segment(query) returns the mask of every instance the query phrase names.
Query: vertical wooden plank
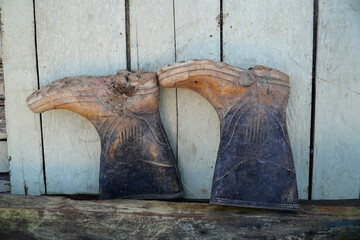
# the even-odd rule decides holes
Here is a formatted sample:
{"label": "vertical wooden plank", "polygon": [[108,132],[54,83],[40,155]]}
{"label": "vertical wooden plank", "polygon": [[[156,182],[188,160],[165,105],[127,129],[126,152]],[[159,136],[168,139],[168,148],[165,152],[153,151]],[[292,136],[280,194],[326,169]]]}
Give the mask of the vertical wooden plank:
{"label": "vertical wooden plank", "polygon": [[0,99],[0,139],[6,139],[6,124],[5,111],[4,100],[2,99]]}
{"label": "vertical wooden plank", "polygon": [[44,183],[41,139],[40,120],[39,115],[33,114],[28,108],[25,101],[26,97],[38,88],[35,50],[34,29],[33,0],[15,0],[13,1],[1,1],[2,31],[3,31],[2,42],[3,52],[5,88],[7,129],[8,137],[8,153],[11,160],[10,164],[12,192],[14,194],[24,194],[39,195],[45,192]]}
{"label": "vertical wooden plank", "polygon": [[[9,169],[9,165],[7,147],[7,142],[5,141],[1,141],[0,144],[0,193],[5,192],[10,192]],[[2,52],[1,43],[0,46],[0,140],[2,139],[6,139],[7,136],[6,133],[5,108],[4,107],[4,86],[3,75],[2,56]],[[0,19],[0,28],[2,28],[1,16]],[[1,30],[0,32],[0,41],[1,39]]]}
{"label": "vertical wooden plank", "polygon": [[7,147],[7,142],[5,141],[1,141],[0,144],[0,193],[6,192],[10,192],[9,169],[9,165]]}
{"label": "vertical wooden plank", "polygon": [[[203,98],[198,94],[192,91],[184,89],[178,89],[178,154],[179,170],[181,174],[184,190],[184,198],[209,199],[211,191],[212,180],[214,169],[220,138],[220,123],[215,109]],[[203,58],[220,61],[220,27],[218,23],[220,11],[220,0],[195,1],[189,0],[175,0],[175,7],[176,51],[177,61]]]}
{"label": "vertical wooden plank", "polygon": [[[2,48],[0,43],[0,98],[4,98],[4,86],[3,71],[2,54]],[[1,15],[0,18],[0,31],[2,28]],[[0,39],[2,39],[1,35],[1,31],[0,34]]]}
{"label": "vertical wooden plank", "polygon": [[[2,55],[2,48],[0,43],[0,139],[6,139],[6,123],[5,116],[4,97],[5,99],[4,92],[4,83],[3,74]],[[0,16],[0,31],[2,27],[1,16],[0,14]],[[0,32],[0,41],[1,39],[1,30]]]}
{"label": "vertical wooden plank", "polygon": [[[0,43],[0,99],[3,99],[4,97],[4,85],[3,72],[2,55],[2,47]],[[0,30],[2,29],[1,14],[0,12]],[[2,38],[1,36],[2,32],[3,31],[0,31],[0,42]]]}
{"label": "vertical wooden plank", "polygon": [[[171,64],[175,61],[174,36],[173,2],[168,0],[151,0],[147,1],[135,0],[130,0],[130,29],[131,61],[131,68],[157,72],[163,65]],[[160,101],[160,114],[166,133],[175,156],[176,156],[177,130],[176,90],[177,89],[162,89]]]}
{"label": "vertical wooden plank", "polygon": [[5,192],[9,192],[10,190],[9,171],[9,165],[7,147],[7,142],[5,141],[1,141],[0,144],[0,193]]}
{"label": "vertical wooden plank", "polygon": [[0,193],[4,193],[9,192],[11,191],[10,182],[9,173],[0,173]]}
{"label": "vertical wooden plank", "polygon": [[1,141],[0,144],[0,173],[4,173],[9,172],[9,164],[8,157],[7,142],[5,141]]}
{"label": "vertical wooden plank", "polygon": [[224,62],[244,68],[251,67],[255,65],[263,65],[277,69],[286,73],[290,76],[291,92],[287,112],[287,123],[296,169],[299,195],[300,199],[307,199],[308,191],[310,125],[311,105],[311,90],[313,27],[313,2],[304,0],[284,1],[278,0],[270,1],[250,0],[239,1],[231,0],[223,0],[224,20],[223,30],[224,50]]}
{"label": "vertical wooden plank", "polygon": [[[4,82],[3,75],[2,56],[2,52],[1,43],[0,45],[0,141],[1,139],[5,139],[7,138],[6,131],[6,123],[5,114],[4,97],[5,99],[4,92]],[[1,25],[2,27],[1,17],[0,19],[0,28],[2,28]],[[1,39],[1,30],[0,32],[0,41]]]}
{"label": "vertical wooden plank", "polygon": [[[65,0],[56,1],[36,0],[37,46],[38,46],[39,76],[41,87],[53,81],[67,76],[84,75],[92,75],[97,76],[102,75],[115,74],[117,70],[126,68],[125,17],[125,5],[124,0],[81,0],[77,1]],[[76,114],[65,110],[57,110],[43,113],[44,152],[45,160],[47,190],[49,194],[77,194],[81,193],[98,194],[98,189],[100,148],[100,140],[93,126],[88,121]]]}
{"label": "vertical wooden plank", "polygon": [[[6,131],[6,124],[5,109],[5,105],[4,95],[0,96],[0,140],[6,140],[7,136]],[[1,88],[1,84],[0,86]]]}
{"label": "vertical wooden plank", "polygon": [[[3,78],[3,74],[0,74],[0,97],[3,98],[4,96],[4,85]],[[2,72],[2,67],[1,70]]]}
{"label": "vertical wooden plank", "polygon": [[317,59],[316,100],[315,125],[315,150],[314,157],[313,190],[313,199],[346,199],[359,198],[360,188],[360,104],[360,96],[360,2],[356,0],[337,1],[333,0],[319,0],[319,7]]}

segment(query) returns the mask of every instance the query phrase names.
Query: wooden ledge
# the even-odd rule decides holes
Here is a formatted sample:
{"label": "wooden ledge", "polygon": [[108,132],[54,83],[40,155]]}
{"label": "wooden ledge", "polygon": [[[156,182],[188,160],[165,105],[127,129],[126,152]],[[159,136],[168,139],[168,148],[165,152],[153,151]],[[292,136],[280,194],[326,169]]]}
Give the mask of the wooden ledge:
{"label": "wooden ledge", "polygon": [[88,200],[74,200],[63,197],[33,196],[18,196],[6,194],[0,194],[0,239],[147,239],[151,238],[160,239],[196,239],[200,238],[215,239],[232,239],[246,238],[261,239],[265,238],[276,239],[310,239],[314,237],[327,239],[331,238],[360,239],[360,212],[359,201],[354,201],[353,206],[313,205],[302,204],[299,211],[295,212],[244,208],[221,206],[204,203],[128,200],[112,200],[108,201]]}

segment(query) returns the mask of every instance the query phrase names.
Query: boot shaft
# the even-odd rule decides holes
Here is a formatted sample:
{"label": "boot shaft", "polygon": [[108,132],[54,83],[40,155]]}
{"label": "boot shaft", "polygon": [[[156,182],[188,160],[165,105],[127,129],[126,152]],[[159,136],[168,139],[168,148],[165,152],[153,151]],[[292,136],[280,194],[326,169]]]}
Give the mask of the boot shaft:
{"label": "boot shaft", "polygon": [[89,76],[71,77],[55,81],[29,96],[27,102],[31,110],[38,113],[54,109],[66,109],[77,113],[88,119],[94,126],[99,133],[101,145],[100,176],[99,180],[100,188],[100,199],[123,198],[174,198],[182,196],[182,186],[176,163],[160,119],[158,106],[160,93],[156,74],[148,72],[120,70],[115,75],[96,77]]}
{"label": "boot shaft", "polygon": [[298,209],[298,200],[296,178],[290,143],[286,128],[285,111],[289,94],[289,77],[277,70],[261,66],[257,66],[248,70],[234,67],[227,64],[206,60],[190,60],[186,62],[177,63],[172,66],[162,68],[158,73],[160,85],[164,87],[181,87],[196,91],[210,102],[217,111],[221,126],[221,139],[215,168],[210,203],[219,204],[280,209]]}

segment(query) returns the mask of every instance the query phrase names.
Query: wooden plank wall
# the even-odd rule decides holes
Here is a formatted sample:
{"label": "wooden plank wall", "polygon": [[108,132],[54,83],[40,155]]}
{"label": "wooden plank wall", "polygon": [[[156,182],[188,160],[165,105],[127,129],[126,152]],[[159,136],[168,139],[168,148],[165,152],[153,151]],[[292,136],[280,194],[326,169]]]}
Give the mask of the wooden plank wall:
{"label": "wooden plank wall", "polygon": [[[173,5],[172,1],[164,0],[151,1],[131,0],[129,12],[130,22],[130,35],[131,69],[139,69],[156,72],[161,67],[175,62],[175,53],[174,49],[175,45],[174,34],[173,9]],[[160,110],[161,118],[171,146],[176,157],[177,139],[177,121],[176,98],[176,89],[161,89]]]}
{"label": "wooden plank wall", "polygon": [[[7,139],[6,128],[5,111],[4,100],[5,102],[4,87],[3,71],[2,62],[2,54],[1,43],[0,46],[0,193],[3,192],[10,192],[9,169],[9,163],[7,149],[7,144],[6,137]],[[0,29],[2,25],[1,21],[1,17],[0,19]],[[0,40],[1,38],[1,30],[0,32]]]}
{"label": "wooden plank wall", "polygon": [[[2,48],[0,43],[0,141],[6,141],[7,136],[6,133],[6,127],[5,112],[4,99],[5,101],[4,84],[3,72],[2,57]],[[2,32],[1,29],[2,28],[1,15],[0,17],[0,40]]]}
{"label": "wooden plank wall", "polygon": [[[79,1],[61,0],[54,2],[38,0],[1,1],[4,27],[3,43],[6,93],[9,142],[10,167],[12,171],[12,193],[42,194],[46,191],[50,194],[96,194],[98,190],[100,143],[97,134],[91,124],[81,117],[68,111],[58,110],[42,114],[40,127],[40,116],[30,112],[24,103],[25,97],[38,87],[67,76],[84,74],[95,75],[113,74],[118,69],[130,68],[156,71],[163,65],[194,58],[206,58],[225,62],[244,68],[259,64],[276,68],[289,74],[291,81],[291,93],[287,110],[287,122],[295,162],[300,199],[307,199],[309,190],[311,118],[315,116],[315,152],[314,156],[313,195],[315,199],[338,198],[359,198],[359,125],[355,118],[360,115],[356,109],[359,98],[360,86],[357,75],[359,67],[356,53],[359,49],[359,3],[355,0],[342,2],[319,0],[319,15],[316,95],[316,115],[311,114],[312,99],[313,29],[314,1],[298,0],[285,2],[278,0],[265,3],[259,0],[208,0],[204,1],[177,0],[123,0]],[[160,107],[161,117],[175,156],[177,157],[186,197],[205,199],[209,197],[212,177],[219,141],[219,120],[212,106],[196,93],[181,89],[162,89]],[[125,1],[129,7],[125,10]]]}
{"label": "wooden plank wall", "polygon": [[34,16],[33,1],[28,0],[1,1],[2,33],[3,63],[4,70],[5,90],[5,105],[8,139],[7,137],[9,159],[11,159],[10,165],[11,177],[11,192],[15,194],[26,194],[37,195],[45,193],[43,169],[42,146],[41,135],[40,116],[30,112],[25,101],[27,96],[38,89],[38,81],[37,77],[35,39]]}
{"label": "wooden plank wall", "polygon": [[315,132],[314,172],[313,183],[313,199],[329,199],[360,198],[360,113],[360,1],[356,0],[337,1],[333,0],[319,0],[319,14],[317,60],[316,97]]}
{"label": "wooden plank wall", "polygon": [[[5,108],[5,103],[4,86],[3,73],[2,62],[1,53],[0,56],[0,141],[6,141],[7,137],[6,130]],[[0,34],[0,40],[1,38],[1,32]],[[1,51],[1,46],[0,48],[0,53]],[[0,21],[0,25],[1,27],[1,23]]]}
{"label": "wooden plank wall", "polygon": [[5,141],[0,141],[0,193],[5,192],[10,192],[9,165],[7,147],[7,142]]}
{"label": "wooden plank wall", "polygon": [[[123,0],[103,0],[58,1],[52,2],[44,0],[35,1],[35,8],[39,78],[40,87],[60,78],[77,75],[104,75],[115,74],[118,69],[126,68],[125,25],[125,6]],[[84,118],[74,113],[64,110],[45,112],[42,118],[47,194],[78,194],[85,193],[98,194],[98,189],[100,147],[100,139],[94,127]]]}
{"label": "wooden plank wall", "polygon": [[[179,168],[182,178],[185,196],[187,198],[196,198],[209,199],[211,191],[212,178],[220,139],[220,122],[214,108],[203,98],[198,94],[192,91],[185,89],[178,89],[178,100],[177,104],[178,110],[178,152]],[[208,0],[204,1],[180,0],[174,0],[175,17],[176,61],[182,61],[190,59],[205,58],[220,61],[220,26],[218,22],[220,11],[220,1]]]}
{"label": "wooden plank wall", "polygon": [[287,109],[287,125],[295,163],[299,195],[300,199],[306,199],[308,194],[310,129],[311,101],[312,46],[313,2],[300,0],[286,2],[275,0],[266,3],[260,0],[245,0],[241,1],[231,0],[224,0],[224,22],[223,26],[224,62],[245,68],[251,67],[258,64],[275,68],[288,74],[290,78],[291,92]]}

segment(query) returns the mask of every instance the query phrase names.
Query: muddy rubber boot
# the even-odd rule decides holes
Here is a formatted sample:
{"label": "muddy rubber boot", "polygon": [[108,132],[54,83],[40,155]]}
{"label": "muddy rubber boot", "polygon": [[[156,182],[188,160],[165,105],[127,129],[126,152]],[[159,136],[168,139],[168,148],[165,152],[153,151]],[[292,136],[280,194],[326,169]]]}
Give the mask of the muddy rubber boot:
{"label": "muddy rubber boot", "polygon": [[207,60],[191,60],[161,68],[158,73],[160,85],[168,88],[179,87],[196,91],[210,102],[217,112],[221,122],[221,139],[215,168],[210,202],[216,204],[275,209],[294,210],[299,208],[296,178],[291,148],[287,131],[285,112],[289,94],[289,76],[274,69],[258,66],[250,70],[246,70],[234,67],[224,63]]}
{"label": "muddy rubber boot", "polygon": [[56,81],[35,92],[27,98],[28,107],[34,112],[39,113],[54,109],[66,109],[77,113],[88,119],[95,127],[101,139],[101,153],[99,187],[99,199],[129,198],[144,199],[165,199],[183,197],[183,192],[180,177],[174,157],[161,122],[158,108],[160,91],[155,73],[139,71],[120,70],[116,75],[97,77],[88,76],[70,77]]}

